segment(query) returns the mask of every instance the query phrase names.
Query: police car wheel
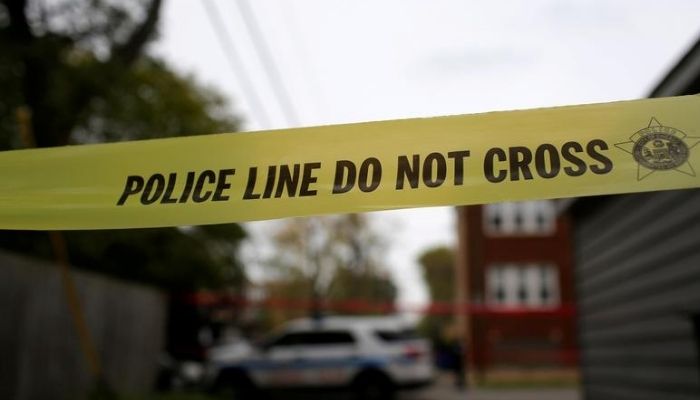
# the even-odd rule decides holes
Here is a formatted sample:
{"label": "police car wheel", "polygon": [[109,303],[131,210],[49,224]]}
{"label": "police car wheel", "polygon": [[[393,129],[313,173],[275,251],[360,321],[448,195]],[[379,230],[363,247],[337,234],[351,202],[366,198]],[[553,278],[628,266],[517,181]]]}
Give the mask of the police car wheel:
{"label": "police car wheel", "polygon": [[251,399],[255,397],[255,391],[250,385],[246,384],[235,384],[231,387],[232,391],[232,400],[244,400]]}
{"label": "police car wheel", "polygon": [[374,400],[375,399],[389,400],[394,398],[394,388],[392,383],[387,377],[380,373],[367,373],[357,378],[354,387],[357,400],[358,399]]}
{"label": "police car wheel", "polygon": [[252,399],[257,397],[257,389],[246,374],[239,371],[226,373],[219,377],[217,384],[218,389],[217,392],[231,393],[233,400],[239,400]]}

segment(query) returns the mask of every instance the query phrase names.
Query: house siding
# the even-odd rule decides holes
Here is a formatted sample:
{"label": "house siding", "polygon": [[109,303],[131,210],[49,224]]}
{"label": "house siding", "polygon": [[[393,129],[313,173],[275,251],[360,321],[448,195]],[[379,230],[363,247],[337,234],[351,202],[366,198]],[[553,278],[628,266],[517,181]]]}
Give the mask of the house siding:
{"label": "house siding", "polygon": [[628,195],[586,200],[574,208],[575,226],[575,271],[578,308],[579,345],[585,398],[589,400],[606,399],[697,399],[700,392],[700,365],[698,359],[698,332],[692,321],[700,312],[700,190],[674,191]]}

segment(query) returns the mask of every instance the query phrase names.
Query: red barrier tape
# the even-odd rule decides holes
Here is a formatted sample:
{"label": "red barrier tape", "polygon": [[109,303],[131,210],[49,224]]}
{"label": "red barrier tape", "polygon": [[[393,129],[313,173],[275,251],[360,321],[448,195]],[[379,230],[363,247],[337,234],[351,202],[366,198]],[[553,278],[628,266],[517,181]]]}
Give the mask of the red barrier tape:
{"label": "red barrier tape", "polygon": [[576,314],[575,306],[571,304],[564,304],[537,308],[523,307],[490,306],[469,304],[457,304],[449,302],[434,302],[427,305],[398,305],[386,302],[370,302],[364,299],[352,299],[336,301],[322,301],[316,302],[304,299],[277,298],[273,297],[256,300],[247,299],[243,297],[203,291],[183,295],[179,297],[182,301],[193,306],[210,307],[257,307],[269,309],[302,310],[318,309],[328,312],[382,314],[405,312],[427,315],[451,315],[463,313],[475,316],[483,316],[496,315],[518,317],[541,316],[572,317]]}

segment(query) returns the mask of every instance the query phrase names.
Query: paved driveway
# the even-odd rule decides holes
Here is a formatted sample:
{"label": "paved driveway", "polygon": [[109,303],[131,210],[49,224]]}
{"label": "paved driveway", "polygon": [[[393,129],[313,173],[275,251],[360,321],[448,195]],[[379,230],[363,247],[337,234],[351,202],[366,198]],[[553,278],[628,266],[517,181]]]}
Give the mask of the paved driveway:
{"label": "paved driveway", "polygon": [[[486,389],[480,388],[458,391],[449,376],[442,376],[436,383],[428,388],[419,390],[403,391],[397,396],[397,400],[512,400],[581,400],[578,388],[533,388],[511,389]],[[322,392],[316,393],[293,394],[289,393],[278,393],[270,398],[273,400],[294,400],[298,399],[311,400],[351,400],[355,398],[349,393]]]}
{"label": "paved driveway", "polygon": [[[520,400],[581,400],[578,390],[574,388],[566,388],[548,389],[544,388],[534,389],[478,389],[459,391],[454,386],[443,383],[439,383],[427,389],[416,391],[404,391],[397,396],[397,400]],[[331,393],[279,394],[269,397],[273,400],[294,400],[298,399],[311,400],[353,400],[354,396],[349,393]]]}
{"label": "paved driveway", "polygon": [[399,400],[454,400],[458,399],[477,400],[579,400],[580,396],[577,389],[493,389],[479,389],[460,391],[455,390],[455,388],[439,385],[429,389],[412,393],[408,392],[399,396]]}
{"label": "paved driveway", "polygon": [[428,388],[417,391],[406,391],[397,396],[397,400],[454,400],[458,399],[463,400],[580,400],[582,397],[576,385],[569,387],[555,387],[549,388],[545,387],[535,388],[505,388],[493,389],[477,388],[459,391],[455,386],[453,377],[449,374],[440,374],[434,385]]}
{"label": "paved driveway", "polygon": [[405,392],[399,396],[399,400],[454,400],[458,399],[463,400],[569,400],[578,400],[581,398],[578,390],[574,388],[541,389],[478,389],[459,391],[451,385],[439,384],[428,389],[414,392]]}

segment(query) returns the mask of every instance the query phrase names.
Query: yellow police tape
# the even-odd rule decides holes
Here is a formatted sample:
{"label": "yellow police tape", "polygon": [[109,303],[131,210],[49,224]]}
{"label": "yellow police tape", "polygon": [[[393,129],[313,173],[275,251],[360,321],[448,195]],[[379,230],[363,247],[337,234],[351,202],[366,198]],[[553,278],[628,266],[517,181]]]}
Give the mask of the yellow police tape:
{"label": "yellow police tape", "polygon": [[700,96],[681,97],[456,116],[376,122],[247,133],[224,134],[96,145],[0,152],[0,229],[96,229],[206,224],[335,213],[361,212],[412,207],[477,204],[505,201],[567,197],[699,187],[700,178],[693,167],[700,166]]}

